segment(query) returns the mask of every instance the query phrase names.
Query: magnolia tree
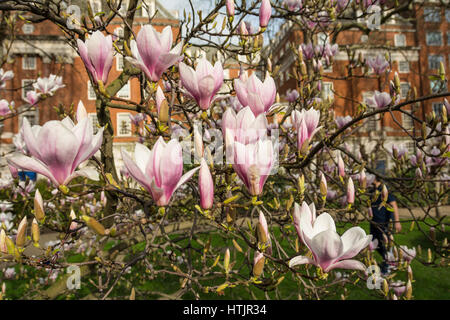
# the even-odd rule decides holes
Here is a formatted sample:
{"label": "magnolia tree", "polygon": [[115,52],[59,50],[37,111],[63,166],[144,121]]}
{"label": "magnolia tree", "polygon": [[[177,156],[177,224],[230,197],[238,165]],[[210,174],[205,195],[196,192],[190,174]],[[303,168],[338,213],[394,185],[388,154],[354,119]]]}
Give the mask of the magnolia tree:
{"label": "magnolia tree", "polygon": [[[90,6],[76,16],[63,1],[5,1],[1,2],[3,54],[0,81],[2,89],[15,75],[9,70],[9,49],[14,44],[16,24],[25,19],[29,23],[54,22],[81,58],[96,94],[96,110],[100,128],[96,133],[82,103],[73,111],[71,106],[60,107],[62,118],[33,126],[25,119],[14,140],[15,152],[5,155],[12,177],[2,177],[0,248],[5,277],[27,282],[22,298],[55,298],[59,296],[96,299],[119,298],[202,298],[226,294],[229,298],[314,299],[331,297],[344,299],[358,286],[386,300],[413,297],[412,259],[429,266],[448,264],[445,221],[433,212],[448,201],[448,155],[449,149],[447,80],[443,64],[434,79],[443,89],[441,93],[419,97],[413,89],[405,101],[400,102],[400,79],[393,71],[389,55],[363,60],[350,49],[335,44],[338,35],[353,27],[370,34],[375,20],[380,26],[391,17],[411,9],[413,1],[268,1],[216,1],[206,12],[198,11],[192,1],[181,22],[181,31],[175,40],[170,26],[158,33],[152,24],[153,16],[141,28],[134,28],[135,12],[146,4],[131,0],[124,12],[121,1],[106,1],[106,10],[95,14]],[[429,249],[401,247],[395,235],[386,240],[388,261],[398,270],[388,277],[381,277],[377,264],[381,259],[373,251],[378,244],[360,225],[370,220],[370,206],[380,195],[382,207],[390,207],[385,183],[391,192],[399,194],[397,203],[411,213],[403,222],[403,234],[418,227],[429,241]],[[323,69],[332,66],[339,50],[347,50],[349,60],[343,79],[377,78],[379,86],[372,99],[361,101],[355,115],[335,118],[335,101],[322,98]],[[360,144],[363,122],[398,111],[411,118],[418,135],[402,128],[416,147],[413,155],[397,144],[390,150],[383,149],[383,140],[374,153],[368,154]],[[263,38],[285,21],[297,27],[303,35],[303,43],[290,48],[296,60],[291,73],[297,85],[281,104],[275,80],[280,68],[272,63]],[[110,109],[130,110],[138,139],[132,151],[122,150],[119,156],[125,165],[117,170],[113,146],[114,134]],[[39,108],[43,101],[65,85],[62,77],[38,78],[26,98],[28,109]],[[205,46],[231,60],[242,71],[234,81],[223,76],[226,62],[188,54]],[[418,117],[411,107],[436,97],[446,101],[441,113]],[[139,78],[141,101],[116,98],[117,92],[132,78]],[[0,100],[1,121],[20,115],[12,101]],[[119,54],[125,56],[123,72],[114,80],[109,74],[113,61]],[[389,171],[376,171],[375,162],[384,155],[395,163]],[[107,25],[118,19],[124,26],[124,36],[111,35]],[[21,170],[39,173],[38,183],[16,179]],[[381,194],[368,192],[376,175],[383,185]],[[331,44],[319,44],[317,34],[326,32]],[[3,298],[15,294],[3,286]],[[43,244],[42,237],[50,235],[50,240]]]}

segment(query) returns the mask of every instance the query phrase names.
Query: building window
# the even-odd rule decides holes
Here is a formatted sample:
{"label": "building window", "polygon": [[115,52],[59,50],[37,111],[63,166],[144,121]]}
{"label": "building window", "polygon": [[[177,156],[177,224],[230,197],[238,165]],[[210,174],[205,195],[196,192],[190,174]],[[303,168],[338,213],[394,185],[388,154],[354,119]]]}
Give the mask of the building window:
{"label": "building window", "polygon": [[440,8],[430,8],[430,7],[424,9],[424,18],[425,22],[439,22],[441,21],[441,17]]}
{"label": "building window", "polygon": [[404,129],[409,130],[413,128],[414,126],[414,122],[413,118],[408,115],[404,113],[402,113],[402,125]]}
{"label": "building window", "polygon": [[450,46],[450,32],[447,32],[447,46]]}
{"label": "building window", "polygon": [[398,63],[399,69],[399,73],[408,73],[410,72],[409,61],[399,61]]}
{"label": "building window", "polygon": [[90,0],[90,4],[94,15],[102,11],[102,5],[101,0]]}
{"label": "building window", "polygon": [[445,14],[447,22],[450,22],[450,9],[446,9]]}
{"label": "building window", "polygon": [[405,146],[409,154],[414,154],[415,152],[415,143],[412,141],[407,141],[405,144]]}
{"label": "building window", "polygon": [[114,30],[114,35],[115,35],[121,39],[123,39],[124,35],[124,29],[121,27],[119,27]]}
{"label": "building window", "polygon": [[88,86],[88,100],[96,100],[97,98],[95,90],[90,81],[87,82]]}
{"label": "building window", "polygon": [[410,87],[409,83],[404,83],[406,82],[400,84],[401,99],[406,99],[408,96],[409,90],[410,92]]}
{"label": "building window", "polygon": [[436,94],[442,92],[446,89],[446,86],[441,81],[437,80],[430,80],[430,89],[432,94]]}
{"label": "building window", "polygon": [[318,36],[318,45],[321,46],[325,45],[325,44],[329,43],[329,38],[327,34],[325,33],[319,33]]}
{"label": "building window", "polygon": [[130,87],[130,82],[128,81],[117,93],[117,97],[124,99],[129,99],[131,98]]}
{"label": "building window", "polygon": [[[24,111],[26,109],[20,108],[19,122],[19,126],[22,127],[23,119],[26,117],[31,126],[35,125],[39,125],[39,112],[38,108],[34,108],[34,110],[30,110]],[[27,108],[28,110],[28,107],[24,107]]]}
{"label": "building window", "polygon": [[23,33],[29,35],[27,34],[31,34],[33,33],[35,29],[33,24],[29,23],[25,23],[22,27],[22,29]]}
{"label": "building window", "polygon": [[439,63],[444,61],[444,57],[441,55],[429,55],[428,59],[429,69],[439,69],[440,65],[441,64]]}
{"label": "building window", "polygon": [[36,68],[36,56],[23,56],[22,61],[22,69],[25,70],[35,70]]}
{"label": "building window", "polygon": [[126,15],[128,8],[128,1],[124,0],[122,0],[122,1],[121,5],[119,9],[119,13],[122,15]]}
{"label": "building window", "polygon": [[33,84],[35,81],[31,79],[23,79],[22,82],[22,99],[26,99],[27,93],[34,90],[33,85]]}
{"label": "building window", "polygon": [[438,32],[434,31],[432,32],[427,32],[426,35],[426,41],[427,45],[432,46],[441,46],[442,44],[442,36],[441,32]]}
{"label": "building window", "polygon": [[[376,116],[373,116],[365,119],[364,127],[367,132],[376,131],[377,129],[377,120]],[[375,109],[372,107],[367,106],[370,99],[374,98],[373,97],[373,92],[364,92],[362,95],[363,99],[363,102],[366,104],[368,113],[373,112]]]}
{"label": "building window", "polygon": [[403,34],[395,34],[394,39],[394,43],[396,47],[402,47],[406,46],[406,36]]}
{"label": "building window", "polygon": [[129,116],[129,113],[118,113],[117,116],[117,136],[131,136],[131,128],[132,130],[131,124],[131,120]]}
{"label": "building window", "polygon": [[322,85],[322,95],[323,99],[329,99],[327,98],[334,99],[333,87],[333,83],[331,82],[323,82]]}
{"label": "building window", "polygon": [[121,54],[117,54],[116,57],[116,67],[117,71],[123,71],[124,61],[124,59],[122,55]]}
{"label": "building window", "polygon": [[444,104],[441,102],[433,102],[432,105],[432,109],[436,116],[438,116],[442,113],[442,109]]}
{"label": "building window", "polygon": [[90,121],[92,125],[94,134],[96,134],[98,131],[100,126],[98,121],[97,114],[95,113],[89,113],[88,116]]}

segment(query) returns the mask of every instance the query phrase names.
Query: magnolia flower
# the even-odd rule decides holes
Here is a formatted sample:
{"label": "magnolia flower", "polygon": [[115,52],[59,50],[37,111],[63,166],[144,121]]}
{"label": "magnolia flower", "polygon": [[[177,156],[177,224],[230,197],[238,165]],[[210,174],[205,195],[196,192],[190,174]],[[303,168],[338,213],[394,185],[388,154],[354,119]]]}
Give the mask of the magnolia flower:
{"label": "magnolia flower", "polygon": [[261,3],[259,14],[260,27],[263,28],[267,26],[271,16],[272,7],[271,6],[270,0],[262,0]]}
{"label": "magnolia flower", "polygon": [[355,190],[353,181],[351,177],[350,176],[348,181],[347,188],[347,201],[349,204],[353,204],[355,200]]}
{"label": "magnolia flower", "polygon": [[291,267],[300,264],[313,264],[319,267],[326,273],[335,268],[365,270],[365,266],[360,261],[349,259],[355,256],[363,249],[368,246],[372,238],[371,234],[367,236],[364,230],[359,227],[353,227],[348,230],[341,236],[337,233],[333,218],[327,213],[323,213],[316,218],[311,209],[304,201],[300,210],[297,204],[298,213],[294,215],[294,223],[300,238],[312,253],[313,259],[306,256],[297,256],[290,260],[289,265]]}
{"label": "magnolia flower", "polygon": [[12,208],[13,210],[14,205],[11,203],[7,201],[0,201],[0,212],[4,213],[10,211]]}
{"label": "magnolia flower", "polygon": [[373,251],[378,248],[378,239],[374,239],[374,240],[370,242],[368,247],[370,251]]}
{"label": "magnolia flower", "polygon": [[181,54],[183,43],[181,42],[171,49],[173,41],[173,37],[172,30],[170,26],[165,27],[161,33],[157,32],[152,25],[144,25],[138,33],[136,40],[132,40],[130,44],[133,57],[126,57],[126,59],[134,65],[142,70],[151,81],[157,82],[161,77],[163,72],[182,58]]}
{"label": "magnolia flower", "polygon": [[253,197],[261,194],[264,185],[272,168],[274,161],[273,148],[272,141],[268,139],[263,141],[262,139],[255,142],[244,145],[238,141],[234,142],[234,159],[233,168],[246,187],[249,192]]}
{"label": "magnolia flower", "polygon": [[372,98],[368,98],[367,101],[368,105],[376,109],[381,109],[386,107],[391,104],[392,100],[391,96],[387,92],[383,92],[375,91],[374,95]]}
{"label": "magnolia flower", "polygon": [[300,151],[302,147],[306,141],[310,142],[314,135],[319,131],[321,127],[317,127],[319,123],[320,117],[320,111],[319,111],[312,108],[307,111],[303,109],[302,111],[294,110],[291,115],[291,120],[293,124],[297,131],[297,146]]}
{"label": "magnolia flower", "polygon": [[109,73],[113,63],[114,53],[111,34],[105,37],[101,31],[96,31],[91,36],[91,37],[84,42],[79,39],[77,41],[80,56],[89,72],[93,78],[95,82],[101,81],[105,84],[107,82]]}
{"label": "magnolia flower", "polygon": [[141,113],[139,113],[134,115],[130,114],[129,113],[129,117],[132,123],[137,127],[139,127],[140,123],[141,122],[146,118],[145,114]]}
{"label": "magnolia flower", "polygon": [[195,100],[202,110],[207,110],[213,102],[215,96],[222,86],[223,85],[224,73],[222,65],[220,61],[217,61],[213,67],[207,59],[203,57],[198,63],[196,70],[181,62],[179,67],[180,71],[180,77],[182,85]]}
{"label": "magnolia flower", "polygon": [[286,97],[287,101],[291,103],[296,101],[298,99],[299,95],[298,91],[294,89],[295,90],[288,90],[286,93]]}
{"label": "magnolia flower", "polygon": [[[68,116],[61,121],[52,120],[44,124],[44,126],[35,126],[32,128],[27,119],[23,119],[23,137],[31,157],[26,156],[21,153],[16,153],[7,159],[8,163],[13,166],[20,169],[36,172],[45,176],[51,180],[56,186],[65,185],[78,176],[83,176],[94,180],[98,179],[98,174],[93,168],[85,167],[76,171],[77,167],[83,162],[95,154],[101,146],[103,134],[103,128],[99,129],[98,133],[94,136],[93,131],[93,127],[88,117],[82,119],[78,118],[78,122],[76,126]],[[76,115],[80,117],[84,113],[79,111]],[[77,107],[84,109],[82,104]]]}
{"label": "magnolia flower", "polygon": [[344,116],[339,116],[335,118],[335,120],[336,124],[339,129],[343,127],[348,124],[348,123],[352,121],[352,117],[348,115],[349,116],[342,117]]}
{"label": "magnolia flower", "polygon": [[223,115],[221,124],[223,136],[232,141],[237,141],[243,144],[253,143],[267,134],[267,129],[268,125],[266,117],[262,113],[256,117],[249,107],[246,107],[240,111],[239,111],[237,115],[233,109],[228,108]]}
{"label": "magnolia flower", "polygon": [[62,82],[62,77],[51,74],[49,77],[45,78],[38,78],[36,82],[33,85],[34,88],[42,92],[40,93],[42,94],[47,95],[52,95],[56,92],[55,91],[61,88],[65,87],[65,86]]}
{"label": "magnolia flower", "polygon": [[261,82],[254,73],[248,78],[245,72],[240,78],[234,80],[234,85],[238,99],[243,106],[249,106],[255,115],[258,116],[259,114],[267,112],[274,102],[276,95],[276,86],[272,77],[267,72],[265,81]]}
{"label": "magnolia flower", "polygon": [[242,20],[239,26],[239,31],[241,36],[245,36],[249,34],[249,32],[247,28],[247,24],[243,21]]}
{"label": "magnolia flower", "polygon": [[294,11],[298,10],[302,8],[302,0],[285,0],[283,3],[287,8],[290,11]]}
{"label": "magnolia flower", "polygon": [[313,58],[314,56],[314,48],[311,42],[307,44],[301,44],[299,48],[299,51],[301,51],[304,58],[308,60]]}
{"label": "magnolia flower", "polygon": [[235,13],[235,7],[234,0],[226,0],[226,4],[227,14],[229,17],[233,17]]}
{"label": "magnolia flower", "polygon": [[0,89],[3,89],[6,85],[6,81],[13,79],[14,75],[13,71],[7,71],[5,72],[1,67],[0,70]]}
{"label": "magnolia flower", "polygon": [[24,100],[26,102],[32,106],[34,106],[39,100],[40,94],[35,91],[28,91]]}
{"label": "magnolia flower", "polygon": [[135,149],[135,162],[124,149],[122,155],[125,166],[130,175],[135,179],[151,194],[153,199],[158,206],[165,206],[169,203],[173,193],[183,184],[190,179],[193,175],[200,167],[191,170],[182,176],[183,166],[182,148],[177,139],[172,139],[167,144],[161,136],[154,146],[152,150],[137,142]]}
{"label": "magnolia flower", "polygon": [[0,116],[5,116],[12,113],[11,107],[9,106],[14,107],[14,102],[9,103],[7,100],[3,99],[1,100],[0,101]]}
{"label": "magnolia flower", "polygon": [[409,262],[415,258],[416,254],[416,248],[409,248],[406,246],[402,246],[404,245],[400,246],[400,250],[404,251],[403,252],[403,259],[408,262]]}
{"label": "magnolia flower", "polygon": [[206,161],[202,157],[201,161],[201,165],[199,173],[199,179],[198,184],[199,182],[200,203],[202,208],[206,210],[211,208],[213,204],[214,198],[214,182]]}
{"label": "magnolia flower", "polygon": [[374,73],[375,73],[378,75],[382,74],[389,66],[389,62],[381,55],[377,55],[376,58],[372,58],[368,57],[366,60],[366,64],[373,69]]}

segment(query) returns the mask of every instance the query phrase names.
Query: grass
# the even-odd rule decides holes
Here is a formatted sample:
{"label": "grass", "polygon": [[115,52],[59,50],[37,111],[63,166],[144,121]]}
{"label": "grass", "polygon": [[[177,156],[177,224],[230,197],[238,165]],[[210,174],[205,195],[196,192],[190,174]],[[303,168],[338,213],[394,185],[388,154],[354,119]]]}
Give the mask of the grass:
{"label": "grass", "polygon": [[[418,225],[426,233],[430,231],[427,223],[432,222],[427,220],[416,225],[413,231],[409,231],[410,223],[402,223],[404,232],[395,235],[395,240],[398,245],[405,245],[409,247],[420,245],[422,249],[422,255],[413,260],[411,264],[414,273],[413,292],[414,299],[450,299],[450,274],[448,266],[427,266],[427,249],[432,247],[432,242],[418,229]],[[136,277],[136,275],[145,274],[147,270],[141,265],[136,265],[123,277],[129,281],[119,281],[120,285],[112,292],[111,297],[125,298],[129,295],[132,286],[136,288],[139,298],[153,299],[161,297],[151,292],[162,292],[168,294],[176,292],[180,287],[179,277],[173,275],[161,274],[150,280],[144,280],[144,277]],[[0,277],[6,284],[6,298],[11,299],[20,299],[37,288],[48,287],[39,283],[39,278],[46,279],[48,275],[46,271],[24,266],[15,266],[16,276],[12,279],[5,279],[4,272],[0,272]],[[227,288],[222,295],[213,292],[200,294],[200,299],[264,299],[268,296],[272,299],[278,299],[274,291],[265,292],[251,284],[252,295],[242,285],[231,289]],[[355,285],[347,284],[345,289],[340,286],[333,286],[329,292],[322,297],[326,299],[340,299],[342,293],[347,292],[347,299],[357,300],[366,299],[384,299],[377,291],[367,289],[366,285],[362,280]],[[288,272],[279,286],[279,291],[282,297],[289,299],[298,299],[298,294],[304,289],[298,287],[298,282],[294,281],[292,272]],[[63,299],[76,299],[84,297],[95,289],[87,279],[82,279],[82,289],[58,298]],[[232,249],[231,261],[236,261],[235,269],[241,266],[240,273],[243,277],[248,279],[251,272],[244,262],[244,255]],[[211,246],[217,248],[234,248],[230,239],[225,239],[217,234],[212,236]],[[295,255],[294,251],[287,246],[287,241],[281,234],[279,229],[272,229],[272,236],[277,237],[282,245],[290,255]],[[68,262],[79,262],[87,258],[80,254],[74,254],[68,258]],[[219,285],[225,282],[225,277],[221,277],[203,284],[210,286]],[[437,241],[442,241],[445,237],[449,239],[449,232],[438,232],[436,234]],[[403,271],[398,273],[397,279],[407,281],[407,273]],[[143,244],[135,244],[133,252],[140,252],[143,248]],[[360,225],[367,233],[369,229],[369,223],[364,223]],[[351,226],[347,225],[337,229],[340,234]],[[195,299],[194,295],[189,293],[182,297],[188,299]],[[105,250],[109,250],[116,242],[106,244]],[[218,265],[212,270],[218,272],[224,270]],[[290,240],[294,234],[292,225],[287,231],[291,233]],[[328,280],[334,280],[335,273],[331,272]],[[242,241],[238,243],[245,251],[246,246]],[[377,261],[381,260],[379,254],[375,253]],[[318,281],[317,284],[324,284],[328,281]],[[206,234],[201,240],[207,241]],[[343,274],[346,270],[337,270]],[[179,242],[182,246],[188,243]],[[436,258],[436,262],[440,262],[440,258]],[[155,257],[155,267],[157,262]],[[346,272],[352,276],[351,272]],[[91,277],[95,280],[99,278]]]}

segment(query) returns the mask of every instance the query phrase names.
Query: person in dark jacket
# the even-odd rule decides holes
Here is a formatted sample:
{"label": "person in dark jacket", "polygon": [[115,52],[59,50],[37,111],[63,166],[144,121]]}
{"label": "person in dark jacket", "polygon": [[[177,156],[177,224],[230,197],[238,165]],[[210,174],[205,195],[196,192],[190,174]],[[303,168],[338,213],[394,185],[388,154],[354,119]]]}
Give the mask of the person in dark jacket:
{"label": "person in dark jacket", "polygon": [[373,238],[378,240],[378,245],[377,250],[383,258],[383,262],[380,266],[381,272],[385,276],[388,272],[386,240],[390,237],[389,224],[390,220],[394,220],[395,231],[400,233],[402,228],[399,219],[398,209],[396,199],[394,195],[391,192],[387,191],[387,195],[383,193],[383,186],[379,178],[377,176],[374,181],[375,188],[372,190],[373,196],[371,206],[369,213],[371,217],[370,228],[370,234],[372,234]]}

